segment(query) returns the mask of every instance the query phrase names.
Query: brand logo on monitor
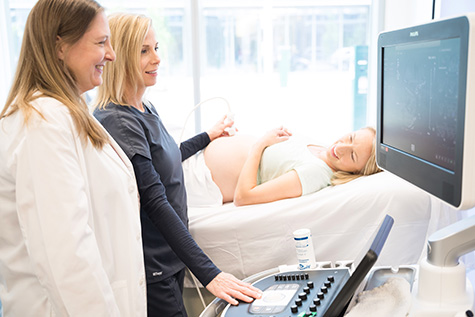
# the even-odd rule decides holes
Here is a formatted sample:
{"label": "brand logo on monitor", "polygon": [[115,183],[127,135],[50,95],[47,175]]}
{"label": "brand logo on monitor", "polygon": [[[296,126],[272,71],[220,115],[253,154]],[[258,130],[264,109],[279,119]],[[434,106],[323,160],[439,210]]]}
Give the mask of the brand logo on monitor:
{"label": "brand logo on monitor", "polygon": [[415,37],[419,36],[419,35],[418,31],[414,31],[409,33],[410,37]]}

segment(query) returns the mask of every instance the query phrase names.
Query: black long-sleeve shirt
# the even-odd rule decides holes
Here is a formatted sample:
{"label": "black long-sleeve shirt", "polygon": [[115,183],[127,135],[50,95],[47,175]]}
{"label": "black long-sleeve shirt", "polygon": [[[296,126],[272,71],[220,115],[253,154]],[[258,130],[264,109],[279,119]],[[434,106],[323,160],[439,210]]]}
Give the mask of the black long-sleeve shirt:
{"label": "black long-sleeve shirt", "polygon": [[220,271],[204,253],[194,241],[188,231],[188,223],[186,197],[181,162],[209,144],[210,140],[206,133],[202,133],[182,143],[179,148],[162,123],[155,109],[151,106],[145,105],[145,112],[141,112],[133,107],[116,105],[111,103],[104,109],[95,109],[94,115],[108,131],[132,161],[140,194],[142,230],[147,282],[151,283],[160,281],[176,273],[186,265],[200,281],[203,285],[207,285]]}

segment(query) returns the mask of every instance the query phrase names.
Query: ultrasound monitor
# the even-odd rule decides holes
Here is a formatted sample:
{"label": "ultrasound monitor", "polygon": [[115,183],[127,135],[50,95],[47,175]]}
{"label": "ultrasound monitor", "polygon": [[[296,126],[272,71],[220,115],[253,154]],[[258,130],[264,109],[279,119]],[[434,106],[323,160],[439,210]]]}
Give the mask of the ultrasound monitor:
{"label": "ultrasound monitor", "polygon": [[468,15],[460,17],[438,21],[423,25],[381,33],[378,40],[377,145],[376,153],[377,163],[380,167],[408,181],[458,209],[472,208],[475,202],[475,68],[475,27],[475,15]]}

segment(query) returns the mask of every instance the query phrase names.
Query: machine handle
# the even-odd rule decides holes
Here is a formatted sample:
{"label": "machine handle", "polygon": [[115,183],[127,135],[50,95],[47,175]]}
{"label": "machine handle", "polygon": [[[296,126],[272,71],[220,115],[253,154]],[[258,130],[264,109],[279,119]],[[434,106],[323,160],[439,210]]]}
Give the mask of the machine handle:
{"label": "machine handle", "polygon": [[428,239],[427,252],[427,262],[435,266],[442,267],[453,267],[459,265],[459,258],[463,255],[474,250],[475,250],[475,215],[452,224],[432,234]]}

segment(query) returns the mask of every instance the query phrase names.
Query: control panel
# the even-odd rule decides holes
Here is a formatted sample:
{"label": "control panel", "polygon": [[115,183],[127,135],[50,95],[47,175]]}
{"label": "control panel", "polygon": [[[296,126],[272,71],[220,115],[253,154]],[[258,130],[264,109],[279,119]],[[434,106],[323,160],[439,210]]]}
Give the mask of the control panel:
{"label": "control panel", "polygon": [[231,317],[253,316],[258,317],[299,317],[322,316],[350,276],[348,268],[330,268],[324,269],[298,271],[292,271],[270,275],[252,284],[263,291],[263,295],[261,299],[256,300],[249,304],[241,302],[236,306],[228,306],[222,316]]}

